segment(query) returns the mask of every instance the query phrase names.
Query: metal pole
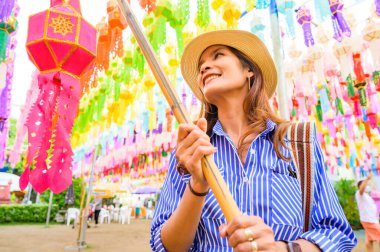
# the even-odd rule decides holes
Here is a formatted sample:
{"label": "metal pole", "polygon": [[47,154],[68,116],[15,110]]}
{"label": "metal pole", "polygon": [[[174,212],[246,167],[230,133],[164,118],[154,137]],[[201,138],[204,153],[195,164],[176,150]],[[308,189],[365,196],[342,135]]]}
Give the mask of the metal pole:
{"label": "metal pole", "polygon": [[[176,93],[165,74],[161,65],[156,57],[152,48],[135,17],[128,2],[124,0],[118,0],[119,5],[125,18],[135,37],[160,87],[176,118],[179,123],[193,123],[187,114]],[[202,158],[202,170],[206,179],[216,198],[218,203],[228,222],[230,222],[234,217],[242,215],[241,213],[216,165],[211,154]]]}
{"label": "metal pole", "polygon": [[28,185],[28,192],[26,196],[26,200],[25,204],[29,204],[31,196],[32,187],[30,183]]}
{"label": "metal pole", "polygon": [[40,193],[37,193],[36,199],[35,203],[38,204],[40,203]]}
{"label": "metal pole", "polygon": [[283,66],[283,60],[282,47],[283,49],[281,38],[279,24],[278,14],[276,0],[271,0],[270,9],[270,15],[271,33],[272,37],[273,45],[274,58],[277,70],[278,81],[277,94],[279,106],[280,116],[288,120],[290,119],[288,104],[287,90],[284,73]]}
{"label": "metal pole", "polygon": [[53,193],[50,189],[50,195],[49,200],[48,211],[47,215],[45,228],[46,227],[50,226],[49,225],[50,217],[52,202],[53,197]]}
{"label": "metal pole", "polygon": [[93,179],[95,162],[98,154],[99,148],[100,145],[97,145],[94,150],[91,168],[91,172],[90,175],[88,188],[86,202],[84,209],[82,218],[85,218],[85,221],[82,221],[82,230],[80,240],[78,245],[82,246],[86,246],[85,241],[85,233],[87,228],[87,224],[88,206],[90,201],[92,190]]}

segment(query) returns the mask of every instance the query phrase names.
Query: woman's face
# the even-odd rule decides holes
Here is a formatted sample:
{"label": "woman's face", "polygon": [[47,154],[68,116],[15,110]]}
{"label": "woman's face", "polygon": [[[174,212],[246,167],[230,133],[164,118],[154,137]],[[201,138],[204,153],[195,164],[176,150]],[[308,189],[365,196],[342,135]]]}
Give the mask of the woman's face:
{"label": "woman's face", "polygon": [[213,45],[206,49],[200,57],[198,83],[206,98],[209,102],[214,103],[218,97],[234,96],[241,98],[241,95],[245,96],[249,90],[248,87],[248,77],[250,77],[254,74],[247,68],[244,68],[236,55],[229,50],[226,46],[220,45]]}

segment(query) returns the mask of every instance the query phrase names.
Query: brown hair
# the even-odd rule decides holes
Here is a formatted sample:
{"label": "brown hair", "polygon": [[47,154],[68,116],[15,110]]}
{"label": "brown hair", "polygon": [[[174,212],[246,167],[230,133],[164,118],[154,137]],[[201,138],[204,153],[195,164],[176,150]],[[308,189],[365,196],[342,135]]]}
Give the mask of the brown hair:
{"label": "brown hair", "polygon": [[[250,90],[244,101],[243,106],[244,111],[247,115],[249,124],[248,129],[241,137],[237,147],[239,156],[241,159],[245,149],[249,148],[249,142],[245,142],[245,139],[252,134],[257,135],[266,129],[266,122],[268,118],[278,125],[272,138],[274,149],[278,157],[284,160],[290,160],[290,157],[285,157],[280,150],[282,146],[287,148],[284,139],[287,129],[290,123],[276,115],[270,107],[268,96],[264,88],[263,76],[260,68],[244,54],[238,50],[232,47],[226,46],[231,52],[237,56],[243,67],[248,68],[254,73],[250,80],[251,85]],[[204,117],[206,118],[208,124],[207,129],[207,133],[210,137],[212,130],[218,119],[218,111],[216,106],[208,103],[206,101],[203,96],[203,101],[201,115],[205,105],[205,113]]]}

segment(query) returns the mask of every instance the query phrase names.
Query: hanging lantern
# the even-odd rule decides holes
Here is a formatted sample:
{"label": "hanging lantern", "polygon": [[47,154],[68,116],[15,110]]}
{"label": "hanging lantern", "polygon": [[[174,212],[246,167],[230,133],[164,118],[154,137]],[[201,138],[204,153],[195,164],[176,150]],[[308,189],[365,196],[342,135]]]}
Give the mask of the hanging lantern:
{"label": "hanging lantern", "polygon": [[375,7],[377,16],[380,16],[380,0],[375,0]]}
{"label": "hanging lantern", "polygon": [[375,23],[373,18],[372,17],[363,30],[363,39],[369,42],[369,47],[372,57],[374,68],[375,71],[372,74],[372,78],[376,87],[376,91],[380,91],[380,58],[380,54],[379,50],[380,46],[380,23],[376,22]]}
{"label": "hanging lantern", "polygon": [[348,25],[344,17],[343,16],[342,11],[344,6],[343,3],[339,0],[329,0],[331,13],[332,13],[332,19],[334,30],[334,38],[339,41],[343,40],[342,39],[342,34],[348,37],[350,37],[351,33],[350,27]]}
{"label": "hanging lantern", "polygon": [[359,98],[360,104],[362,107],[366,107],[367,105],[367,99],[366,88],[365,90],[366,84],[367,84],[365,79],[366,77],[363,70],[361,60],[361,55],[358,51],[357,53],[353,53],[354,69],[354,70],[356,77],[356,81],[354,86],[358,89]]}
{"label": "hanging lantern", "polygon": [[110,42],[109,37],[109,33],[108,24],[104,21],[106,20],[103,20],[99,23],[98,23],[96,27],[98,32],[97,51],[95,65],[97,69],[107,71],[109,66]]}
{"label": "hanging lantern", "polygon": [[[210,22],[210,11],[209,0],[197,0],[197,11],[195,20],[195,24],[199,27],[204,28],[208,26]],[[215,2],[224,2],[224,0],[214,0],[212,4],[212,7]]]}
{"label": "hanging lantern", "polygon": [[241,12],[239,6],[235,3],[231,1],[228,1],[223,7],[223,12],[222,16],[223,20],[227,23],[227,27],[231,29],[237,27],[237,23],[241,15]]}
{"label": "hanging lantern", "polygon": [[175,29],[176,33],[177,40],[177,44],[179,55],[183,55],[182,54],[184,47],[183,29],[184,27],[188,22],[190,16],[190,12],[189,8],[190,8],[189,4],[189,0],[179,0],[175,9],[172,20],[169,20],[171,27]]}
{"label": "hanging lantern", "polygon": [[149,13],[155,9],[156,7],[156,0],[139,0],[139,3],[141,7],[142,8],[148,13]]}
{"label": "hanging lantern", "polygon": [[2,0],[4,1],[0,1],[0,22],[3,21],[7,20],[8,18],[12,13],[13,7],[14,9],[15,0]]}
{"label": "hanging lantern", "polygon": [[296,34],[294,24],[294,10],[296,3],[296,1],[292,0],[283,0],[281,1],[277,1],[277,6],[278,12],[279,12],[285,15],[286,26],[287,34],[291,39],[295,39],[296,38]]}
{"label": "hanging lantern", "polygon": [[29,20],[28,36],[26,45],[29,57],[39,70],[38,81],[40,92],[35,104],[31,108],[27,122],[29,144],[28,149],[27,166],[20,179],[20,188],[24,190],[30,181],[35,190],[40,193],[49,188],[55,193],[60,193],[70,185],[72,180],[71,163],[73,154],[70,143],[70,135],[74,120],[76,116],[81,88],[79,78],[83,75],[94,60],[96,52],[96,29],[83,19],[80,10],[79,0],[51,0],[49,9],[31,16]]}
{"label": "hanging lantern", "polygon": [[314,41],[311,29],[311,27],[310,23],[312,19],[310,12],[311,11],[304,6],[301,6],[301,7],[297,9],[297,21],[302,27],[304,35],[304,41],[306,46],[308,47],[314,45]]}
{"label": "hanging lantern", "polygon": [[12,34],[17,28],[18,23],[16,18],[12,16],[6,21],[0,22],[0,63],[4,62],[6,58],[7,48],[7,46],[10,34]]}
{"label": "hanging lantern", "polygon": [[110,44],[110,50],[114,52],[118,57],[122,57],[123,55],[123,43],[122,32],[127,26],[126,19],[122,16],[121,11],[116,1],[115,0],[111,0],[107,2],[108,24]]}

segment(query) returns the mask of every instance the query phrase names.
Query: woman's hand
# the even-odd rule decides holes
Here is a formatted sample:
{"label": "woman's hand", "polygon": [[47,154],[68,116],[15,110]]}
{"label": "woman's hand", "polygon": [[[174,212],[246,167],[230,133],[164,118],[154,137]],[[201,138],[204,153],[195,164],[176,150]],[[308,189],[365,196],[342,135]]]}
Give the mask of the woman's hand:
{"label": "woman's hand", "polygon": [[216,150],[214,146],[210,143],[210,139],[206,133],[207,127],[207,122],[204,118],[198,120],[197,125],[189,124],[182,124],[179,126],[177,143],[176,154],[176,158],[179,163],[185,166],[187,170],[192,176],[192,186],[196,187],[200,186],[200,188],[208,188],[208,184],[203,174],[201,164],[201,159],[203,156],[213,154]]}
{"label": "woman's hand", "polygon": [[260,217],[254,216],[240,216],[234,218],[230,223],[226,224],[222,224],[219,229],[221,237],[228,237],[228,242],[231,247],[237,252],[249,252],[260,251],[275,252],[287,251],[286,244],[282,242],[276,242],[274,239],[274,235],[272,229],[267,225],[264,222]]}

